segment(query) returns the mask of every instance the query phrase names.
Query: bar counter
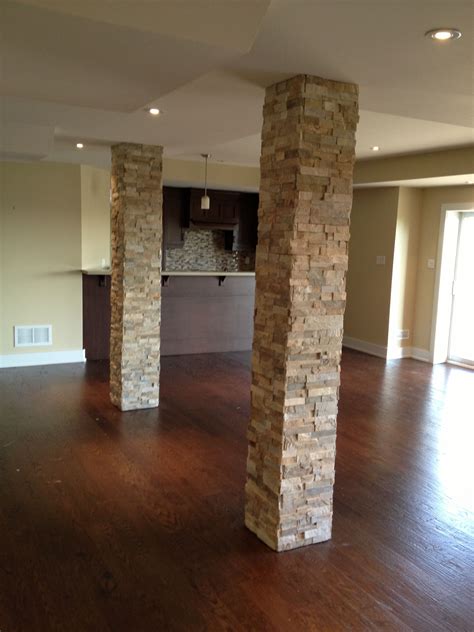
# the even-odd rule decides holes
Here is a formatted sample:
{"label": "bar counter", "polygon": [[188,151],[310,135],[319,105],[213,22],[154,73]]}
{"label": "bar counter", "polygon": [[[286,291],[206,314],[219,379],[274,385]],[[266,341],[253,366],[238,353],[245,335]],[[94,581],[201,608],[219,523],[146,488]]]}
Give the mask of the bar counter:
{"label": "bar counter", "polygon": [[[255,272],[206,271],[162,271],[161,351],[161,355],[173,355],[250,350],[252,345],[255,284]],[[107,359],[110,326],[110,269],[83,270],[83,314],[84,344],[87,359]]]}

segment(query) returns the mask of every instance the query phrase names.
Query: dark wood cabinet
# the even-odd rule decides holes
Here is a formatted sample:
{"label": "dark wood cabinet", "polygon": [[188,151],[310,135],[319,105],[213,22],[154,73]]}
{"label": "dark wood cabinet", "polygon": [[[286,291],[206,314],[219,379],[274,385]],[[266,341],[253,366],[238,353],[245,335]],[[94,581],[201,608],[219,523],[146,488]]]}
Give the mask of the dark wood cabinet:
{"label": "dark wood cabinet", "polygon": [[170,187],[163,187],[163,248],[181,248],[184,244],[184,228],[188,225],[189,189]]}
{"label": "dark wood cabinet", "polygon": [[258,207],[259,201],[258,194],[252,193],[248,193],[241,196],[240,203],[238,229],[235,234],[234,245],[234,250],[254,250],[257,244],[258,222]]}
{"label": "dark wood cabinet", "polygon": [[204,193],[204,190],[191,189],[190,196],[190,221],[195,224],[205,224],[237,226],[239,221],[240,201],[241,194],[237,192],[232,192],[211,190],[207,191],[210,198],[210,209],[201,209],[201,198]]}
{"label": "dark wood cabinet", "polygon": [[93,275],[82,274],[83,286],[83,345],[87,360],[102,360],[109,359],[109,345],[111,314],[110,294],[111,280],[111,276]]}
{"label": "dark wood cabinet", "polygon": [[[219,209],[214,199],[211,199],[210,209],[201,209],[201,196],[205,193],[202,191],[192,189],[190,193],[190,222],[195,223],[200,223],[217,224],[219,221]],[[209,192],[210,195],[213,192]]]}
{"label": "dark wood cabinet", "polygon": [[219,212],[221,220],[225,224],[229,223],[230,224],[237,225],[239,221],[240,205],[240,195],[224,195],[220,198],[218,197],[216,201],[219,206]]}
{"label": "dark wood cabinet", "polygon": [[257,241],[258,207],[258,194],[229,191],[213,190],[208,191],[211,202],[209,209],[201,209],[201,198],[204,192],[200,189],[195,189],[171,187],[163,187],[163,265],[166,269],[166,249],[182,248],[184,244],[184,231],[191,225],[197,228],[220,229],[225,230],[225,249],[230,250],[244,250],[255,249]]}

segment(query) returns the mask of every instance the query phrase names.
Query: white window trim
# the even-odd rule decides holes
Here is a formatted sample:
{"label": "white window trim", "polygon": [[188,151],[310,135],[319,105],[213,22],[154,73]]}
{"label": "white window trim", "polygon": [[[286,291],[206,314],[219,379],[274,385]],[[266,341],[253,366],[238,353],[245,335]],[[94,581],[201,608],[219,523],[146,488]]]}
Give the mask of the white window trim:
{"label": "white window trim", "polygon": [[433,364],[443,363],[447,361],[447,352],[446,337],[447,333],[439,324],[440,320],[439,316],[440,310],[439,300],[440,296],[440,288],[441,274],[443,267],[443,250],[445,233],[445,229],[448,213],[453,212],[474,212],[473,203],[448,203],[442,205],[440,213],[440,227],[438,241],[435,276],[435,283],[433,301],[430,347],[430,359]]}

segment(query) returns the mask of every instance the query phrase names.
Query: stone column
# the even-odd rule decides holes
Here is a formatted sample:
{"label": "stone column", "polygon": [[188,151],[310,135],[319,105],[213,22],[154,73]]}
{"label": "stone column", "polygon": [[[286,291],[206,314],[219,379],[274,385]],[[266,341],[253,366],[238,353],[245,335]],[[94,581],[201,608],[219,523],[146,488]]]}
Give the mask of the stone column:
{"label": "stone column", "polygon": [[262,138],[259,231],[256,264],[256,302],[252,368],[251,419],[248,432],[249,446],[247,469],[245,522],[248,528],[273,549],[280,551],[327,540],[331,537],[337,411],[345,293],[356,125],[358,120],[358,86],[307,76],[297,76],[266,89]]}
{"label": "stone column", "polygon": [[112,253],[110,364],[110,389],[111,401],[123,411],[154,407],[159,404],[161,275],[162,224],[162,147],[136,144],[123,143],[112,146],[111,198],[111,231]]}

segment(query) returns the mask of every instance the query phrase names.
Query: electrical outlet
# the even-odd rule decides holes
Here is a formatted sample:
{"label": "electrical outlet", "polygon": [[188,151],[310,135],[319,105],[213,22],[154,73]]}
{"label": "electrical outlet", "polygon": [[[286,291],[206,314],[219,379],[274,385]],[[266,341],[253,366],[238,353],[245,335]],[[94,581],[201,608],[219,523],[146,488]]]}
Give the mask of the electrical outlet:
{"label": "electrical outlet", "polygon": [[428,259],[427,262],[427,268],[430,269],[435,269],[435,259]]}
{"label": "electrical outlet", "polygon": [[410,331],[408,330],[399,330],[397,333],[397,339],[402,340],[404,340],[409,339],[410,335]]}
{"label": "electrical outlet", "polygon": [[378,255],[380,256],[376,256],[376,265],[385,265],[386,261],[386,257],[383,255]]}

